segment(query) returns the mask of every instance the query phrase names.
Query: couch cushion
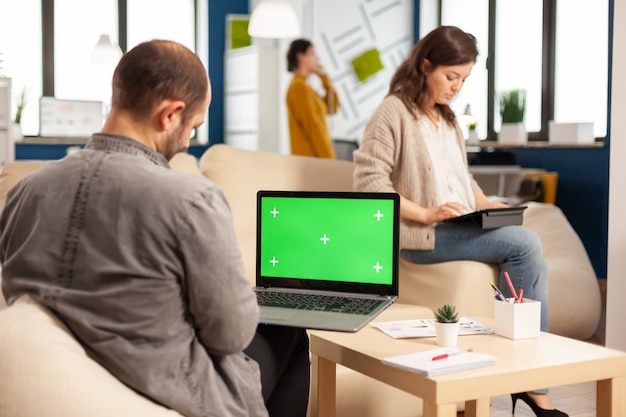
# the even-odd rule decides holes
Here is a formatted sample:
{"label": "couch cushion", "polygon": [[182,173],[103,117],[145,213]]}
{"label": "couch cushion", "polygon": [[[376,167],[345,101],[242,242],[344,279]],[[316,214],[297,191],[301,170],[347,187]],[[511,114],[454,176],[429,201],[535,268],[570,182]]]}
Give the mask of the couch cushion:
{"label": "couch cushion", "polygon": [[28,296],[23,296],[10,307],[0,311],[0,394],[0,415],[4,417],[82,417],[87,416],[96,417],[123,416],[181,417],[181,415],[145,398],[123,384],[90,358],[65,326],[47,309]]}
{"label": "couch cushion", "polygon": [[178,171],[201,175],[201,172],[198,165],[198,160],[192,155],[185,152],[178,152],[169,162],[172,169]]}
{"label": "couch cushion", "polygon": [[232,211],[236,231],[243,256],[246,273],[252,284],[255,280],[256,236],[256,195],[258,190],[346,191],[352,191],[352,180],[353,166],[352,162],[309,157],[285,155],[259,151],[250,151],[221,144],[217,144],[210,147],[200,159],[200,169],[203,175],[215,182],[224,192]]}
{"label": "couch cushion", "polygon": [[400,264],[400,273],[399,302],[424,306],[434,310],[444,304],[454,304],[460,315],[466,315],[477,319],[481,317],[492,318],[494,307],[493,292],[489,286],[489,281],[498,282],[499,265],[466,260],[454,261],[431,264],[417,264],[401,259]]}
{"label": "couch cushion", "polygon": [[542,241],[544,257],[547,263],[549,272],[549,301],[550,305],[549,318],[549,331],[553,333],[582,340],[590,338],[595,332],[599,323],[601,312],[601,295],[596,275],[585,248],[579,237],[559,207],[550,204],[540,203],[529,203],[524,215],[524,225],[535,232]]}

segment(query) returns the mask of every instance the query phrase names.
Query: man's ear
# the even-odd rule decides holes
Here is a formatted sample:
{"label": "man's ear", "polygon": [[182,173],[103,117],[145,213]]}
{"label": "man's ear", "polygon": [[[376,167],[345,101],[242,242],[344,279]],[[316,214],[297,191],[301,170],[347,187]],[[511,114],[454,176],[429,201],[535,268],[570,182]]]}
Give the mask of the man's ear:
{"label": "man's ear", "polygon": [[182,119],[182,114],[186,107],[185,102],[180,100],[164,100],[159,107],[158,112],[158,122],[160,130],[168,130],[174,122],[176,128]]}
{"label": "man's ear", "polygon": [[432,65],[428,59],[425,59],[422,61],[421,68],[422,73],[427,74],[431,71],[432,67]]}

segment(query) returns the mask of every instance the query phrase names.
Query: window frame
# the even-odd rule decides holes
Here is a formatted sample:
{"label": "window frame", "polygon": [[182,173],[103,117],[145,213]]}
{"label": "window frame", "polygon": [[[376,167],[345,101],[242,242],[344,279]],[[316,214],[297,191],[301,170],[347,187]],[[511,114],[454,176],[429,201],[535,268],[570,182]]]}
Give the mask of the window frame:
{"label": "window frame", "polygon": [[[55,0],[41,0],[41,17],[42,27],[41,31],[42,43],[42,96],[56,97],[55,86],[55,27],[54,23],[55,5]],[[208,69],[208,0],[193,0],[193,7],[195,18],[193,23],[194,35],[194,49],[204,64]],[[118,43],[123,53],[128,51],[128,0],[117,0],[118,20]],[[208,143],[208,116],[206,122],[199,128],[194,130],[192,140],[202,143]]]}
{"label": "window frame", "polygon": [[[554,119],[555,109],[555,100],[556,46],[557,0],[543,0],[542,43],[542,76],[541,127],[539,131],[528,132],[528,140],[536,142],[548,142],[548,122]],[[496,60],[496,6],[497,0],[488,0],[488,28],[487,87],[487,137],[480,140],[497,141],[496,120],[495,64]],[[609,21],[607,37],[608,37],[608,53],[607,59],[610,64],[611,39],[612,27]],[[438,0],[438,25],[442,24],[441,17],[443,13],[442,0]],[[606,136],[595,138],[596,142],[604,142],[609,135],[608,126]],[[610,98],[610,72],[607,81],[607,90]],[[613,0],[608,0],[609,4],[609,19],[612,8]]]}
{"label": "window frame", "polygon": [[[42,78],[42,92],[44,96],[55,97],[55,72],[54,65],[55,59],[54,36],[55,31],[54,20],[54,0],[41,0],[42,24]],[[118,33],[119,45],[123,53],[127,52],[128,41],[128,9],[127,0],[117,0],[118,18]],[[194,0],[194,11],[196,18],[194,21],[194,31],[195,35],[194,44],[195,49],[197,52],[200,43],[198,37],[199,29],[198,24],[199,0]]]}

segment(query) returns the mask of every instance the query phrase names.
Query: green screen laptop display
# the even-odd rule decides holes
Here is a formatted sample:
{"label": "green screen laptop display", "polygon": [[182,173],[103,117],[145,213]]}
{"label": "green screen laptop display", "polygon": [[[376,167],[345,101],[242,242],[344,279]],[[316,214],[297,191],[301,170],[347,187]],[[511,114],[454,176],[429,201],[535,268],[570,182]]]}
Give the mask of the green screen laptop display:
{"label": "green screen laptop display", "polygon": [[397,270],[398,232],[398,194],[386,193],[352,193],[284,192],[261,191],[258,196],[257,209],[257,274],[263,278],[287,279],[311,281],[310,285],[315,286],[314,281],[332,281],[337,283],[391,286]]}

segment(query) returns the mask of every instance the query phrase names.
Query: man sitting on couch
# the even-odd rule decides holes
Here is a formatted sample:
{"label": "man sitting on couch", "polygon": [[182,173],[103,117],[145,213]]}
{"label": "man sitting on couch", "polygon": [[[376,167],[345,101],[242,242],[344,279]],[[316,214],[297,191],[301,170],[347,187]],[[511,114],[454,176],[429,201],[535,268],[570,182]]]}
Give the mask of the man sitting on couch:
{"label": "man sitting on couch", "polygon": [[205,178],[169,170],[168,159],[187,147],[192,130],[202,124],[211,98],[209,80],[202,62],[186,47],[170,41],[153,41],[140,44],[123,56],[113,76],[112,110],[101,132],[93,135],[84,150],[46,165],[21,181],[10,191],[0,222],[0,260],[2,264],[2,290],[9,305],[26,293],[53,311],[81,342],[88,354],[124,383],[148,397],[189,417],[214,415],[245,416],[287,416],[305,416],[309,384],[308,339],[305,330],[258,325],[257,300],[245,275],[229,209],[220,188]]}

